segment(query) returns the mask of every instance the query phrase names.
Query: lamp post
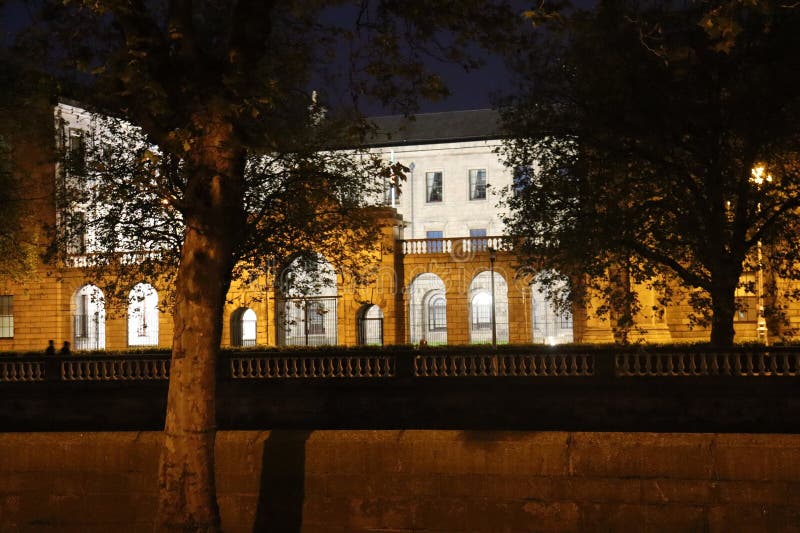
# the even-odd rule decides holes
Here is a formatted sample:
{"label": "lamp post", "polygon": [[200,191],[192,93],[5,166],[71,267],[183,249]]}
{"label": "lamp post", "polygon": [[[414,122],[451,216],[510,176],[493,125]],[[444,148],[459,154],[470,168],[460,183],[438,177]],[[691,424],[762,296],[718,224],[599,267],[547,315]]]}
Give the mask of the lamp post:
{"label": "lamp post", "polygon": [[492,347],[496,349],[497,346],[496,323],[495,287],[494,268],[496,257],[496,249],[492,247],[488,247],[489,254],[491,282],[491,319],[492,341]]}
{"label": "lamp post", "polygon": [[[758,309],[757,326],[757,338],[766,345],[768,344],[767,329],[764,312],[763,275],[762,252],[762,243],[760,239],[757,243],[757,260],[758,264],[757,277],[757,305]],[[772,179],[771,175],[765,172],[764,166],[756,166],[751,171],[751,176],[750,180],[754,183],[759,191],[764,183],[771,183]],[[760,200],[757,206],[757,211],[760,215],[761,207]]]}

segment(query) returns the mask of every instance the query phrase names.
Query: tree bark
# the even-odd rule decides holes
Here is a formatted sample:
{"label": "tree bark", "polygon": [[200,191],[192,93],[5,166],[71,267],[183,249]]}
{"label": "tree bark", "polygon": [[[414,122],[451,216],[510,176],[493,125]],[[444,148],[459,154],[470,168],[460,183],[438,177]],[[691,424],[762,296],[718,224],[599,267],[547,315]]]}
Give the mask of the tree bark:
{"label": "tree bark", "polygon": [[713,316],[712,317],[710,340],[711,345],[718,347],[728,347],[733,344],[735,333],[733,323],[735,311],[735,292],[739,277],[737,276],[733,279],[727,279],[715,284],[710,292]]}
{"label": "tree bark", "polygon": [[215,394],[217,360],[220,347],[224,302],[230,282],[237,233],[242,222],[242,187],[245,151],[231,149],[231,127],[223,121],[215,122],[204,117],[209,125],[195,152],[199,160],[186,163],[192,170],[186,189],[185,200],[189,207],[184,209],[185,235],[175,289],[174,333],[163,449],[159,469],[159,504],[155,525],[155,531],[220,532],[220,518],[216,498],[214,448],[216,428]]}

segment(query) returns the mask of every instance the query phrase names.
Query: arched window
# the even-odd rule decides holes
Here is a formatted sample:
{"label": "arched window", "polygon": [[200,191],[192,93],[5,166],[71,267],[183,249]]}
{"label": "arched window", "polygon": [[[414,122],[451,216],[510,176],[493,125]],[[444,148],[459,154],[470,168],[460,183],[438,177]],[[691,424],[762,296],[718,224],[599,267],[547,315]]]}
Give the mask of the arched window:
{"label": "arched window", "polygon": [[490,294],[486,292],[479,292],[472,298],[471,309],[471,328],[475,331],[479,331],[491,329],[491,313],[492,299]]}
{"label": "arched window", "polygon": [[319,255],[299,256],[283,270],[279,278],[280,297],[276,299],[278,327],[278,343],[282,345],[336,345],[338,340],[337,303],[337,292],[336,275],[332,265]]}
{"label": "arched window", "polygon": [[409,286],[409,325],[410,341],[415,344],[424,340],[430,345],[447,343],[447,306],[444,283],[437,275],[430,273],[425,273],[416,277]]}
{"label": "arched window", "polygon": [[157,346],[159,342],[159,323],[158,294],[155,288],[148,283],[138,283],[130,292],[128,298],[129,303],[127,316],[128,322],[128,346]]}
{"label": "arched window", "polygon": [[363,345],[383,345],[383,313],[379,306],[372,304],[367,304],[361,308],[357,316],[358,330],[358,344]]}
{"label": "arched window", "polygon": [[494,271],[494,303],[492,297],[492,271],[482,271],[473,278],[469,288],[470,306],[469,313],[470,343],[491,343],[493,338],[492,319],[492,312],[494,311],[495,320],[494,329],[495,338],[498,343],[509,343],[508,296],[508,288],[505,279],[498,273]]}
{"label": "arched window", "polygon": [[104,306],[104,294],[96,285],[88,284],[78,289],[73,296],[71,304],[73,318],[72,322],[73,328],[73,350],[100,350],[105,349],[105,322],[106,314]]}
{"label": "arched window", "polygon": [[[533,343],[554,345],[573,342],[573,320],[572,313],[567,310],[561,309],[548,299],[547,291],[542,283],[534,282],[531,287],[532,297]],[[557,292],[564,290],[566,283],[555,283],[552,287],[552,291]]]}
{"label": "arched window", "polygon": [[231,345],[240,347],[255,346],[257,337],[257,318],[256,314],[252,309],[243,307],[238,309],[232,313],[230,330],[231,336]]}

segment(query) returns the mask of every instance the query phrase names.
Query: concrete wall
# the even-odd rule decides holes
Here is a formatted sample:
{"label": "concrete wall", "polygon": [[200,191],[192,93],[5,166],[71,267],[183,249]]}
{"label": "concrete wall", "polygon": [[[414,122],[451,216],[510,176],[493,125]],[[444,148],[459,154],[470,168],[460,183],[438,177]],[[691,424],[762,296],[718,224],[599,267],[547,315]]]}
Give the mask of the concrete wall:
{"label": "concrete wall", "polygon": [[[800,435],[414,431],[277,431],[269,432],[222,432],[217,437],[217,479],[224,530],[230,533],[249,531],[270,532],[342,533],[426,531],[444,533],[534,531],[697,531],[710,532],[797,531],[800,525]],[[0,531],[67,532],[148,531],[156,504],[156,477],[160,436],[159,432],[122,433],[28,433],[0,434]]]}

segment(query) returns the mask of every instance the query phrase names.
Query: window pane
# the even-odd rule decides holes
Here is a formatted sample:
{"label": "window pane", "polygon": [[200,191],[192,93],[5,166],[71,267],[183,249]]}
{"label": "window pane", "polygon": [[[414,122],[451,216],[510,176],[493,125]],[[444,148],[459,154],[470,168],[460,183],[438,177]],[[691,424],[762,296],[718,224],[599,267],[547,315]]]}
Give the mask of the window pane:
{"label": "window pane", "polygon": [[470,200],[486,199],[486,173],[485,169],[473,169],[469,171],[470,191]]}
{"label": "window pane", "polygon": [[74,176],[81,176],[85,174],[86,167],[85,163],[86,155],[84,134],[81,130],[71,129],[69,130],[67,161],[69,173]]}
{"label": "window pane", "polygon": [[491,329],[491,304],[492,306],[491,296],[487,293],[478,293],[474,298],[473,297],[471,314],[473,330],[482,330]]}
{"label": "window pane", "polygon": [[2,295],[0,298],[0,338],[13,338],[13,296],[9,295]]}
{"label": "window pane", "polygon": [[428,309],[428,327],[429,331],[441,331],[447,329],[446,322],[446,302],[444,298],[436,297],[429,302]]}
{"label": "window pane", "polygon": [[444,250],[443,243],[443,231],[426,231],[426,238],[430,240],[427,244],[427,253],[440,253]]}
{"label": "window pane", "polygon": [[470,243],[472,251],[486,251],[488,246],[487,239],[485,238],[487,235],[487,231],[484,227],[480,229],[470,229],[469,232],[471,238]]}
{"label": "window pane", "polygon": [[426,198],[427,202],[442,202],[442,191],[443,187],[442,183],[443,181],[441,172],[428,172],[426,175],[426,181],[427,191]]}

